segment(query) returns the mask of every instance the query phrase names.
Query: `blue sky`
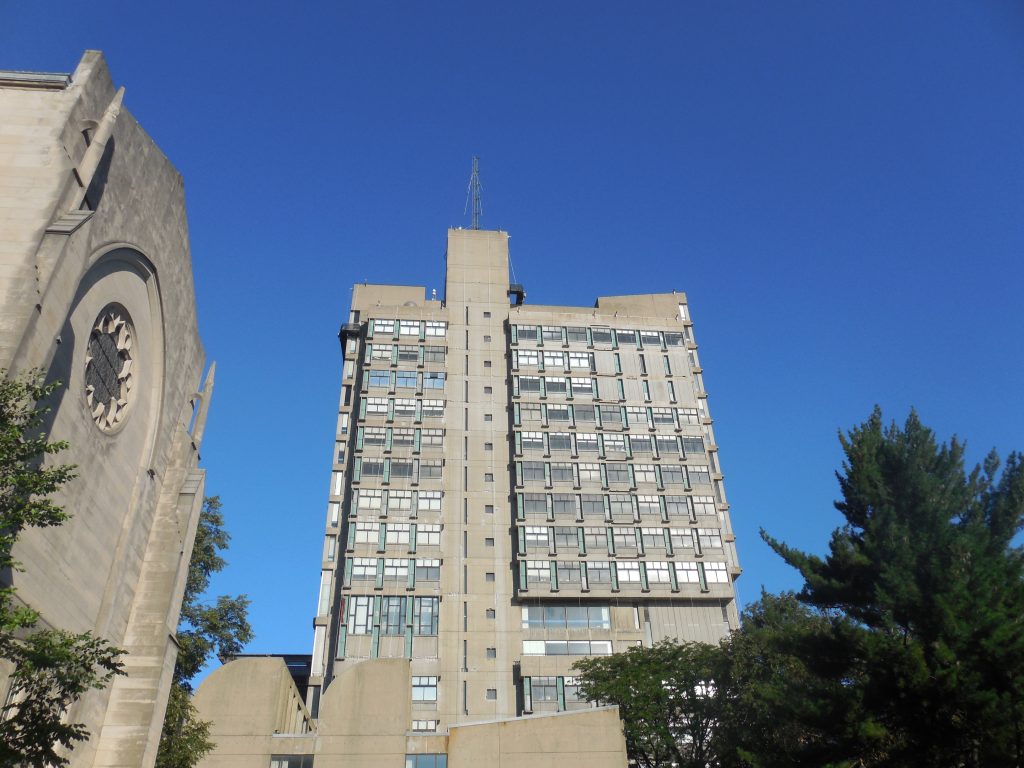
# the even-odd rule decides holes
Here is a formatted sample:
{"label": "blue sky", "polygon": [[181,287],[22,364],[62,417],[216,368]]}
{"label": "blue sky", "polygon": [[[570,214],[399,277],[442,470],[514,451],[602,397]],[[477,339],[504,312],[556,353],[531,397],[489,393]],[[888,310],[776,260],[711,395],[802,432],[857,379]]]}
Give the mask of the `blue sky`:
{"label": "blue sky", "polygon": [[1019,314],[1024,274],[1024,6],[1017,2],[862,2],[434,3],[106,2],[47,4],[0,0],[0,68],[71,71],[85,48],[102,49],[131,111],[185,176],[201,331],[209,358],[218,362],[217,385],[203,455],[209,492],[221,495],[233,541],[216,592],[245,592],[252,598],[253,652],[310,652],[340,367],[337,333],[355,281],[412,283],[442,289],[445,228],[469,223],[462,213],[471,155],[481,155],[485,227],[510,231],[513,265],[533,304],[591,305],[596,295],[684,289],[690,300],[743,568],[741,599],[799,586],[796,577],[757,537],[759,527],[796,546],[821,552],[836,524],[837,431],[865,420],[875,403],[901,421],[913,405],[940,436],[966,437],[972,458],[1024,447],[1024,355]]}

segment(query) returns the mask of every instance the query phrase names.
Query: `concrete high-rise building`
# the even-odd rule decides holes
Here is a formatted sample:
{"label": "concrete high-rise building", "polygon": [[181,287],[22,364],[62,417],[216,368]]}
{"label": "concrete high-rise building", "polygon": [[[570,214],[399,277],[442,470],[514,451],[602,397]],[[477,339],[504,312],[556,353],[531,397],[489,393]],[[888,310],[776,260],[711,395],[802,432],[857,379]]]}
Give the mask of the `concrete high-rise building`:
{"label": "concrete high-rise building", "polygon": [[240,756],[262,753],[274,768],[303,768],[321,756],[345,755],[349,765],[432,767],[445,765],[625,765],[615,710],[595,709],[579,697],[572,666],[579,657],[608,654],[667,638],[715,642],[738,625],[733,580],[740,574],[708,405],[686,300],[682,293],[603,297],[591,308],[527,305],[521,287],[509,284],[508,235],[502,231],[449,230],[443,301],[419,287],[357,284],[341,335],[344,361],[310,674],[303,707],[280,660],[239,660],[215,672],[196,696],[203,717],[213,719],[217,747],[207,766],[250,765]]}
{"label": "concrete high-rise building", "polygon": [[[73,73],[0,71],[0,375],[16,376],[34,368],[64,384],[48,402],[50,439],[68,441],[68,449],[47,461],[77,464],[77,477],[63,486],[54,498],[72,517],[60,527],[24,530],[13,553],[24,570],[0,574],[0,583],[16,587],[18,598],[39,612],[41,627],[92,633],[125,650],[125,674],[101,690],[88,691],[67,713],[68,721],[85,724],[91,737],[69,753],[71,768],[153,766],[178,647],[174,638],[194,535],[203,498],[205,472],[198,467],[199,449],[213,379],[198,393],[205,358],[198,331],[182,177],[131,114],[99,51],[87,51]],[[9,694],[7,667],[0,669],[0,697]]]}

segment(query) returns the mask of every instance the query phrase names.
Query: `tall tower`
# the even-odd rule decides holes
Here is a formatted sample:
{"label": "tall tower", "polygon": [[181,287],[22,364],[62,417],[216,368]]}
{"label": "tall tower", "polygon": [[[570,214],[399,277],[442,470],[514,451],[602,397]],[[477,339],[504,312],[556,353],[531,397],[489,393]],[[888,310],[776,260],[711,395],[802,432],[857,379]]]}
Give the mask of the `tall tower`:
{"label": "tall tower", "polygon": [[375,658],[410,658],[410,689],[386,694],[412,697],[412,731],[441,732],[458,723],[588,707],[578,697],[571,667],[577,657],[615,652],[668,637],[715,642],[738,623],[732,581],[739,571],[708,407],[685,297],[677,293],[599,299],[595,308],[525,306],[519,287],[509,290],[507,233],[461,229],[449,231],[444,302],[425,300],[422,288],[356,284],[349,321],[342,329],[344,372],[313,662],[312,697],[345,669]]}

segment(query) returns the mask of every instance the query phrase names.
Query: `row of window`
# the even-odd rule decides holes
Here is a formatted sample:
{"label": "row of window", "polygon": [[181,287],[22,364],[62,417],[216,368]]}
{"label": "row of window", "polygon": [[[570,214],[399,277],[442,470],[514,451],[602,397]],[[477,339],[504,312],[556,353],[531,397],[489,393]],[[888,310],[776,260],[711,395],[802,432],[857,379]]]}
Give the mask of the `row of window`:
{"label": "row of window", "polygon": [[447,322],[440,321],[405,320],[395,319],[371,319],[367,326],[367,338],[369,339],[385,336],[391,336],[396,339],[400,337],[416,337],[422,339],[429,337],[445,337],[447,330]]}
{"label": "row of window", "polygon": [[374,344],[368,343],[365,348],[364,357],[364,363],[382,363],[390,365],[397,365],[401,363],[414,363],[418,365],[431,364],[444,364],[446,359],[446,347],[417,344],[412,345],[398,344]]}
{"label": "row of window", "polygon": [[723,542],[720,528],[678,528],[656,527],[616,528],[602,526],[589,527],[569,526],[522,526],[517,528],[518,551],[521,556],[536,550],[542,550],[552,555],[569,553],[583,555],[598,553],[613,556],[642,556],[650,552],[673,555],[677,552],[700,555],[707,549],[723,549]]}
{"label": "row of window", "polygon": [[556,424],[564,424],[577,427],[592,424],[598,429],[620,431],[635,428],[657,429],[661,428],[680,429],[684,426],[699,426],[702,422],[702,415],[698,408],[687,408],[640,406],[534,403],[524,403],[513,404],[513,420],[515,426],[539,424],[545,426]]}
{"label": "row of window", "polygon": [[[543,400],[550,396],[563,397],[569,401],[580,399],[624,402],[628,400],[650,402],[679,403],[675,382],[669,380],[652,382],[645,379],[637,380],[618,378],[552,377],[534,376],[512,376],[513,394],[516,398],[536,396]],[[700,395],[703,385],[702,380],[695,379],[695,392]]]}
{"label": "row of window", "polygon": [[[528,713],[538,709],[556,709],[563,712],[573,704],[581,703],[586,700],[580,695],[578,679],[570,676],[527,676],[522,679],[523,703],[524,711]],[[545,653],[544,655],[558,655]]]}
{"label": "row of window", "polygon": [[354,516],[359,514],[378,515],[393,515],[403,517],[416,517],[418,514],[441,511],[442,491],[375,489],[353,488],[353,498],[350,514]]}
{"label": "row of window", "polygon": [[439,597],[351,595],[346,597],[343,612],[345,626],[349,635],[371,635],[377,628],[380,635],[391,636],[405,635],[408,631],[415,636],[436,636],[438,632]]}
{"label": "row of window", "polygon": [[444,390],[446,375],[443,371],[400,370],[369,370],[364,375],[364,389],[385,389],[391,392],[402,389],[409,389],[421,393],[427,390]]}
{"label": "row of window", "polygon": [[[619,353],[612,353],[612,371],[599,371],[596,362],[597,358],[593,352],[573,352],[530,350],[523,350],[512,350],[512,368],[515,372],[521,369],[534,367],[541,371],[560,369],[567,373],[577,370],[588,370],[593,373],[612,374],[623,374],[622,360]],[[650,372],[645,354],[638,354],[638,372],[643,376],[647,376]],[[662,372],[667,376],[673,376],[671,360],[668,355],[662,355]]]}
{"label": "row of window", "polygon": [[440,429],[361,426],[356,429],[356,449],[362,449],[366,447],[381,447],[385,452],[396,448],[401,449],[410,449],[415,453],[425,450],[442,450],[444,446],[444,440],[445,430]]}
{"label": "row of window", "polygon": [[602,457],[608,453],[637,454],[650,454],[659,458],[675,458],[682,459],[695,457],[706,458],[703,439],[698,436],[667,434],[631,434],[627,435],[578,432],[564,432],[514,431],[515,454],[538,453],[546,455],[557,453],[567,453],[575,457],[590,453]]}
{"label": "row of window", "polygon": [[380,478],[384,484],[396,479],[409,479],[413,484],[428,480],[442,479],[443,459],[393,458],[388,457],[380,458],[356,457],[353,462],[352,481],[357,482],[367,478]]}
{"label": "row of window", "polygon": [[383,416],[389,421],[396,419],[412,419],[417,422],[431,418],[442,419],[444,415],[445,401],[436,399],[406,398],[364,397],[360,399],[360,408],[359,417],[364,419],[368,416]]}
{"label": "row of window", "polygon": [[594,347],[615,349],[621,346],[636,347],[640,349],[647,347],[656,347],[664,350],[670,347],[682,347],[690,330],[686,327],[682,332],[620,329],[615,329],[604,327],[569,327],[524,325],[512,324],[511,329],[511,343],[516,344],[534,343],[542,348],[546,344],[556,344],[571,345],[578,344]]}
{"label": "row of window", "polygon": [[523,656],[606,656],[612,654],[612,644],[610,640],[523,640],[522,645]]}
{"label": "row of window", "polygon": [[726,584],[730,582],[727,566],[725,562],[609,561],[599,561],[524,560],[518,562],[520,591],[528,591],[532,588],[548,588],[552,591],[569,588],[575,588],[585,591],[607,585],[612,591],[617,591],[627,584],[636,584],[643,590],[650,590],[652,585],[664,585],[674,592],[681,591],[681,585],[698,584],[701,591],[709,591],[709,584],[718,583]]}
{"label": "row of window", "polygon": [[619,494],[518,493],[516,497],[517,519],[523,521],[544,518],[548,520],[602,521],[608,523],[638,523],[644,520],[660,519],[663,524],[675,520],[686,520],[695,523],[699,516],[718,516],[714,496],[702,495]]}
{"label": "row of window", "polygon": [[610,607],[606,605],[535,605],[522,607],[522,629],[549,629],[553,630],[572,629],[611,629]]}
{"label": "row of window", "polygon": [[415,558],[384,558],[350,557],[345,559],[344,586],[351,587],[353,583],[374,582],[375,588],[382,588],[386,582],[404,582],[407,588],[412,589],[418,582],[439,582],[441,559]]}
{"label": "row of window", "polygon": [[[695,485],[709,485],[712,479],[709,465],[613,463],[609,462],[591,463],[528,461],[516,461],[515,465],[517,486],[523,486],[529,483],[542,482],[547,488],[560,483],[580,488],[585,484],[599,484],[605,488],[613,486],[625,486],[635,488],[642,484],[656,484],[660,490],[668,486],[680,486],[688,489]],[[627,457],[632,455],[622,450],[609,450],[606,442],[605,453],[621,453]]]}
{"label": "row of window", "polygon": [[442,527],[440,524],[410,523],[383,523],[358,521],[351,531],[350,548],[355,545],[364,544],[376,546],[379,551],[383,551],[387,548],[396,547],[406,548],[411,553],[415,553],[419,547],[439,547]]}

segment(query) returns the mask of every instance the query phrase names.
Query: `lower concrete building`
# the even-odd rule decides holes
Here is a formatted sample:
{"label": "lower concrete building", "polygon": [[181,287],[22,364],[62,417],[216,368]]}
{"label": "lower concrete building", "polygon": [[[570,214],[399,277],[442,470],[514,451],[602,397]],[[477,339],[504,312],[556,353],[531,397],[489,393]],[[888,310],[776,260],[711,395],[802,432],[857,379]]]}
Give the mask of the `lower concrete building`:
{"label": "lower concrete building", "polygon": [[[55,497],[72,518],[60,527],[25,531],[13,553],[25,570],[3,575],[3,584],[13,584],[19,598],[40,613],[42,625],[77,632],[89,631],[126,650],[124,675],[102,690],[88,692],[66,715],[70,721],[84,723],[92,737],[69,754],[72,768],[153,766],[176,654],[175,635],[186,573],[204,490],[204,472],[196,465],[213,376],[199,392],[205,357],[198,333],[182,177],[125,107],[124,89],[115,86],[100,52],[87,51],[73,73],[0,72],[0,375],[15,376],[35,368],[64,384],[51,401],[50,437],[71,446],[53,460],[77,465],[77,475]],[[0,674],[0,696],[8,689]]]}
{"label": "lower concrete building", "polygon": [[509,283],[508,235],[500,231],[449,230],[444,297],[438,301],[421,287],[357,284],[341,335],[343,366],[313,641],[303,704],[281,661],[234,661],[202,684],[196,700],[219,745],[203,765],[308,768],[308,760],[412,768],[447,765],[625,766],[624,744],[615,709],[598,709],[580,697],[573,664],[582,657],[615,653],[668,638],[715,643],[738,625],[734,581],[740,572],[714,432],[686,296],[680,293],[601,297],[593,307],[529,306],[522,286]]}

